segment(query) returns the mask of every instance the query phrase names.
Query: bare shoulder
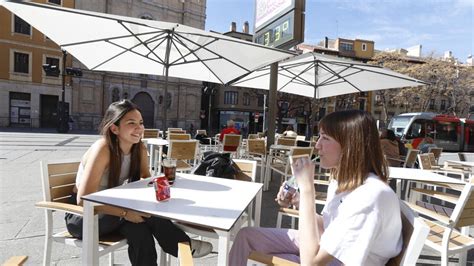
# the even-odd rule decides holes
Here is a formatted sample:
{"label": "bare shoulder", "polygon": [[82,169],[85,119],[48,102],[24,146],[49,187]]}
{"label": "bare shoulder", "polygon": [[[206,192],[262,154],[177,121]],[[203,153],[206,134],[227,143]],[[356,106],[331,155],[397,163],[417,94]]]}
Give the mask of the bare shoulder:
{"label": "bare shoulder", "polygon": [[110,150],[106,141],[103,137],[94,142],[91,146],[87,151],[83,158],[83,161],[86,162],[90,159],[97,160],[103,160],[107,162],[109,161],[110,154]]}

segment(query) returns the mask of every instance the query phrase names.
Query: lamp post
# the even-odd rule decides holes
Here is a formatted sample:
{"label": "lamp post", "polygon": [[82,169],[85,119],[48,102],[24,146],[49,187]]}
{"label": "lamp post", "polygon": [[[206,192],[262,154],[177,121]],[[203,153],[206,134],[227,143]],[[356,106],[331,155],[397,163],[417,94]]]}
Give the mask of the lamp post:
{"label": "lamp post", "polygon": [[62,81],[62,85],[61,100],[58,106],[58,122],[57,131],[60,133],[67,133],[69,130],[68,122],[69,118],[66,112],[65,94],[65,90],[66,66],[67,52],[64,50],[62,50],[63,54],[63,59],[62,64],[63,62]]}
{"label": "lamp post", "polygon": [[[68,123],[69,119],[69,104],[65,102],[65,92],[66,76],[71,76],[82,77],[82,70],[77,68],[66,68],[67,51],[63,50],[63,62],[62,83],[61,100],[58,104],[57,112],[58,114],[58,118],[57,131],[60,133],[66,133],[69,131],[69,127]],[[61,72],[58,65],[44,64],[42,69],[50,76],[60,77],[59,76]]]}

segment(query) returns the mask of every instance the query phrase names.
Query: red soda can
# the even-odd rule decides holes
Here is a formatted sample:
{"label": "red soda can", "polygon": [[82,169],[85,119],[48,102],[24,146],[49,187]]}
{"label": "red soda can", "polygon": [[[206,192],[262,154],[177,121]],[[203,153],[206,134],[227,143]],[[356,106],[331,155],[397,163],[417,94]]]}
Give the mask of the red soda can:
{"label": "red soda can", "polygon": [[164,176],[160,176],[162,177],[155,178],[153,181],[154,188],[157,201],[165,201],[169,200],[170,196],[170,183],[169,185],[167,178]]}

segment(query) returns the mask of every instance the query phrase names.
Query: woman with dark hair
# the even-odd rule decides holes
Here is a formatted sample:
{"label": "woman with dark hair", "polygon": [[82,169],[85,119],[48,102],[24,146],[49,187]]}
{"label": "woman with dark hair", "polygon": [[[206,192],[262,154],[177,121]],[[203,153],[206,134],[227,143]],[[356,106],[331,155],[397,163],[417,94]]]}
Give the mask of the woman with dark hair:
{"label": "woman with dark hair", "polygon": [[300,192],[285,199],[282,186],[275,200],[282,206],[287,207],[292,204],[299,208],[299,230],[270,228],[245,228],[239,231],[230,252],[230,265],[237,266],[246,265],[248,255],[253,251],[274,255],[306,265],[385,265],[389,259],[396,256],[401,250],[402,244],[400,208],[398,198],[387,184],[388,170],[380,145],[379,136],[375,121],[367,112],[356,110],[329,113],[319,122],[320,137],[315,145],[319,152],[321,167],[331,170],[331,181],[328,189],[327,200],[321,216],[316,214],[314,200],[315,196],[314,177],[315,165],[307,158],[302,158],[295,161],[292,167]]}
{"label": "woman with dark hair", "polygon": [[[79,166],[76,178],[76,186],[73,191],[78,195],[72,198],[74,204],[83,205],[81,197],[102,190],[118,186],[128,182],[133,182],[150,176],[146,149],[141,141],[144,129],[142,116],[137,106],[130,101],[124,100],[112,103],[107,110],[100,126],[100,130],[102,137],[91,146],[84,155]],[[107,205],[102,209],[105,214],[99,214],[99,237],[118,230],[127,239],[129,259],[132,265],[157,265],[157,255],[153,238],[154,236],[164,251],[177,257],[178,242],[190,242],[196,257],[208,254],[212,249],[210,243],[192,240],[181,230],[174,225],[171,221],[130,210]],[[78,238],[82,238],[82,217],[71,214],[65,214],[66,226],[71,235]]]}
{"label": "woman with dark hair", "polygon": [[400,167],[400,155],[399,144],[393,131],[388,129],[388,130],[383,131],[380,142],[381,144],[382,150],[390,166],[399,167]]}

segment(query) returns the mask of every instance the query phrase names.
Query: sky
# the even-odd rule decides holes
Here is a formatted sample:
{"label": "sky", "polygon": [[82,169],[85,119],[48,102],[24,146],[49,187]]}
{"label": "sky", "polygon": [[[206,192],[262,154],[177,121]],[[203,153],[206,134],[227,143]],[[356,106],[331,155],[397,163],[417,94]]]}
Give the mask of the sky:
{"label": "sky", "polygon": [[[433,53],[437,56],[441,56],[448,50],[453,52],[453,56],[464,62],[469,54],[474,54],[474,24],[473,20],[474,6],[474,0],[306,0],[305,25],[305,44],[316,44],[326,36],[332,39],[340,38],[373,40],[375,44],[375,49],[380,50],[395,48],[406,48],[422,44],[422,55],[426,56]],[[242,25],[247,20],[250,24],[250,33],[253,33],[255,0],[207,0],[206,21],[206,30],[211,30],[223,33],[229,31],[232,20],[236,22],[238,31],[242,31]]]}

